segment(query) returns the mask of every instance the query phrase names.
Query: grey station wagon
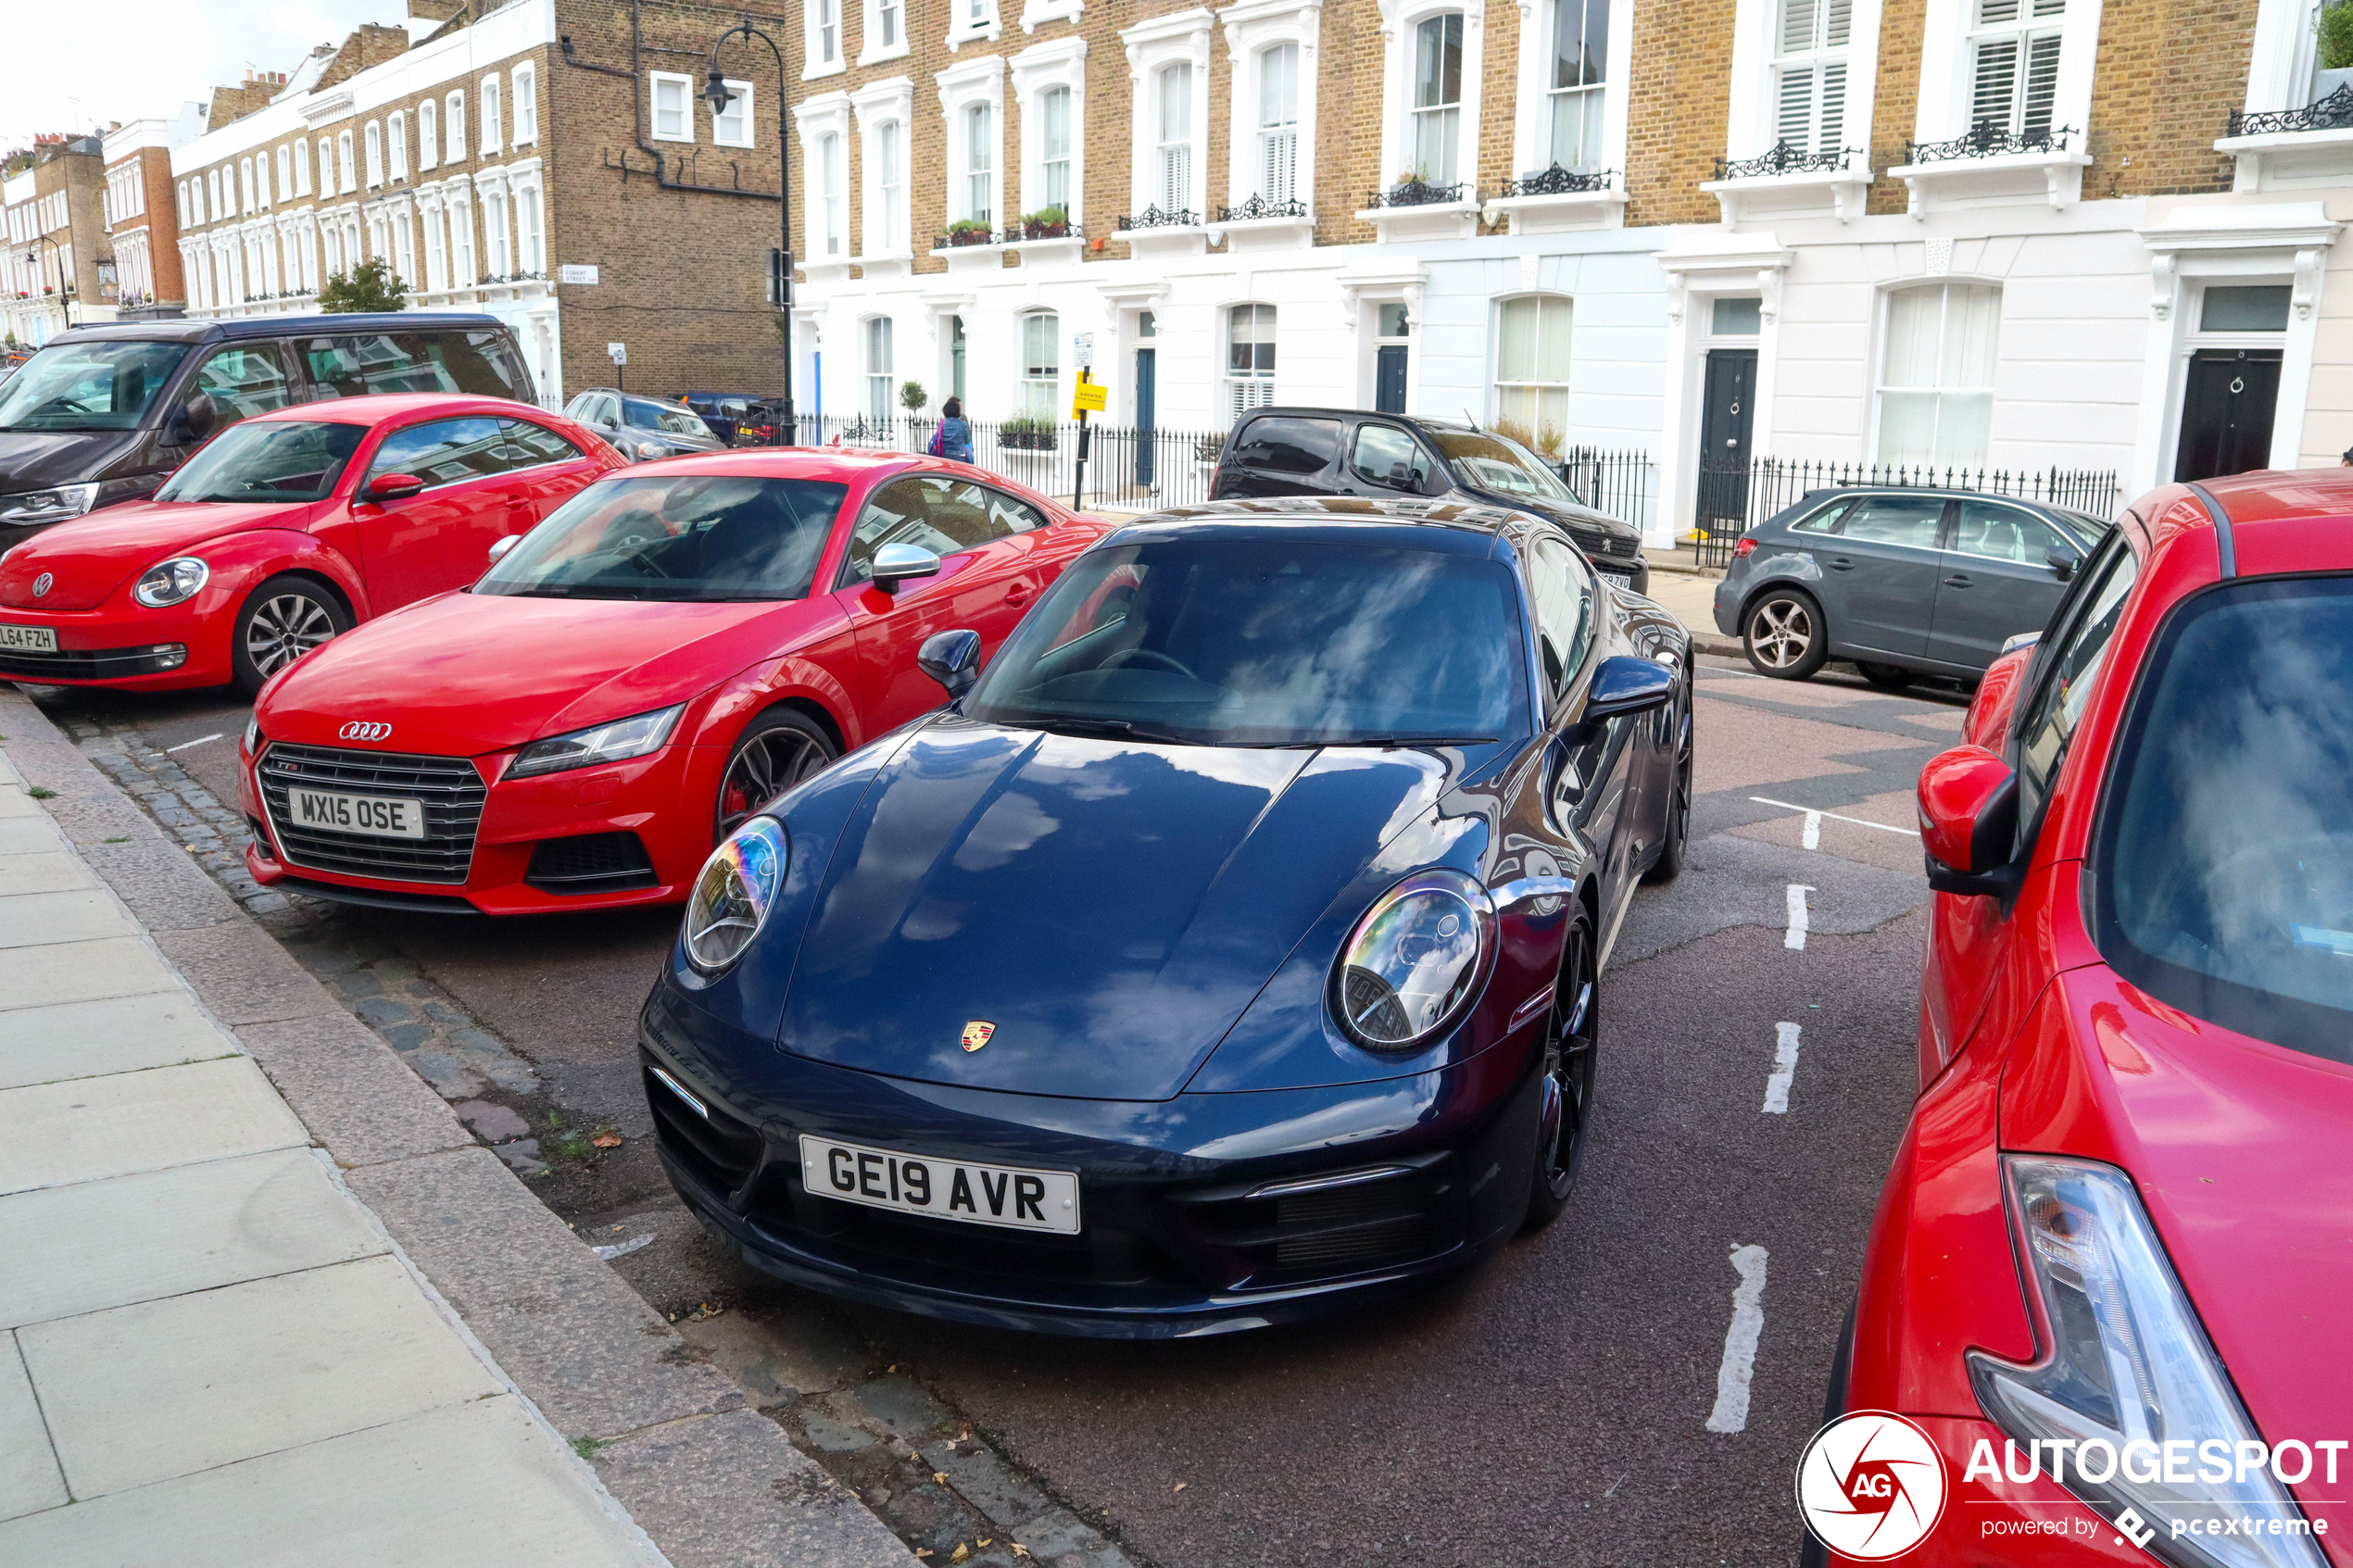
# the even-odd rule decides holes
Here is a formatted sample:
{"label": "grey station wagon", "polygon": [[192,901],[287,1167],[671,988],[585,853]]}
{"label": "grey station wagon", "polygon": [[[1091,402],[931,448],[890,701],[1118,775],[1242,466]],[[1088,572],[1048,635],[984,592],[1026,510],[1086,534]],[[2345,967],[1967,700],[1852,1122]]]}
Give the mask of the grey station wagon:
{"label": "grey station wagon", "polygon": [[1748,661],[1761,674],[1782,679],[1809,679],[1829,658],[1854,660],[1870,683],[1894,690],[1924,673],[1975,679],[2015,634],[2042,631],[2070,577],[2108,525],[2086,514],[2044,504],[1969,492],[1854,488],[1813,492],[1743,536],[1713,601],[1718,629],[1742,638]]}

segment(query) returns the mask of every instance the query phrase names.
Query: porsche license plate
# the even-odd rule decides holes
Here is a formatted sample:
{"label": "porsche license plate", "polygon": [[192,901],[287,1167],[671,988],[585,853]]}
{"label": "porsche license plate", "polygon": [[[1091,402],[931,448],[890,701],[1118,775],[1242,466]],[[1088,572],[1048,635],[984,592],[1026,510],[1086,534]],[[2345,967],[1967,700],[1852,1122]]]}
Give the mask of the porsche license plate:
{"label": "porsche license plate", "polygon": [[422,839],[425,836],[424,802],[411,798],[391,798],[292,788],[289,800],[290,826],[407,839]]}
{"label": "porsche license plate", "polygon": [[0,624],[0,650],[8,650],[53,653],[59,651],[56,633],[48,627]]}
{"label": "porsche license plate", "polygon": [[802,1135],[799,1140],[804,1184],[812,1194],[895,1211],[1023,1230],[1076,1235],[1081,1230],[1077,1176],[1070,1172],[1010,1167],[908,1154]]}

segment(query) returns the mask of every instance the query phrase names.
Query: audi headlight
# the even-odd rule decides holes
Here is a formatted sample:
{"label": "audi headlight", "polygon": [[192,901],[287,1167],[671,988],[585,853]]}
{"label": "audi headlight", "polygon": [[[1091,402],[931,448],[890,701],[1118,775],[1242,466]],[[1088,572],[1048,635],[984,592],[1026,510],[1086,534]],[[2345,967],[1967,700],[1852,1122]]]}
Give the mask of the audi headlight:
{"label": "audi headlight", "polygon": [[65,485],[0,496],[0,524],[29,526],[50,523],[82,516],[92,508],[101,486],[95,483]]}
{"label": "audi headlight", "polygon": [[649,754],[665,744],[685,709],[680,705],[533,742],[522,748],[506,771],[508,779],[535,775],[622,760]]}
{"label": "audi headlight", "polygon": [[689,899],[683,927],[683,945],[690,964],[703,974],[717,974],[735,963],[756,936],[775,900],[788,860],[788,840],[781,824],[770,817],[753,817],[714,850],[698,875]]}
{"label": "audi headlight", "polygon": [[1487,976],[1495,946],[1496,918],[1489,893],[1476,879],[1450,869],[1433,869],[1403,879],[1378,898],[1353,929],[1334,973],[1332,1008],[1344,1031],[1360,1045],[1373,1050],[1398,1051],[1421,1046],[1460,1017]]}
{"label": "audi headlight", "polygon": [[652,442],[639,442],[635,445],[635,454],[640,460],[659,458],[670,455],[668,448],[663,445]]}
{"label": "audi headlight", "polygon": [[249,757],[258,755],[263,743],[263,734],[257,717],[250,717],[241,738],[242,749]]}
{"label": "audi headlight", "polygon": [[2150,1553],[2174,1568],[2322,1568],[2324,1561],[2286,1486],[2312,1474],[2314,1449],[2299,1439],[2267,1448],[2237,1396],[2162,1249],[2129,1178],[2115,1167],[2082,1160],[2012,1154],[2004,1160],[2021,1250],[2047,1323],[2051,1348],[2039,1365],[2022,1367],[1974,1350],[1966,1356],[1979,1402],[2019,1448],[2038,1455],[2042,1471],[2115,1521],[2121,1520]]}
{"label": "audi headlight", "polygon": [[164,561],[151,568],[140,577],[133,590],[133,597],[140,604],[153,608],[162,608],[182,603],[202,589],[208,580],[209,569],[205,560],[193,557],[182,557]]}

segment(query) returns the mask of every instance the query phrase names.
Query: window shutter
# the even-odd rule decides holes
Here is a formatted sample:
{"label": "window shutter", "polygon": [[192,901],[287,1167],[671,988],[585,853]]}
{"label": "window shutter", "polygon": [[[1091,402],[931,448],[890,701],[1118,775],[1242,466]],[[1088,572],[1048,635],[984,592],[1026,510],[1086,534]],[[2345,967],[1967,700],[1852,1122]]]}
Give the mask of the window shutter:
{"label": "window shutter", "polygon": [[1823,47],[1843,47],[1850,41],[1852,0],[1829,0],[1824,9]]}
{"label": "window shutter", "polygon": [[1801,151],[1811,151],[1816,69],[1811,67],[1785,67],[1780,74],[1778,121],[1778,139]]}
{"label": "window shutter", "polygon": [[2055,104],[2056,82],[2062,40],[2057,33],[2032,38],[2027,44],[2026,85],[2021,130],[2030,133],[2047,132],[2051,127]]}
{"label": "window shutter", "polygon": [[[1991,120],[2007,130],[2010,122],[2016,93],[2020,39],[2001,39],[1981,43],[1976,46],[1972,74],[1973,81],[1970,115],[1972,122]],[[1999,0],[2014,9],[2016,0]],[[1991,10],[1997,0],[1987,0],[1987,8]]]}
{"label": "window shutter", "polygon": [[1818,68],[1820,80],[1820,110],[1816,140],[1811,151],[1830,153],[1842,146],[1843,110],[1847,67],[1843,61],[1826,64]]}
{"label": "window shutter", "polygon": [[1805,52],[1816,47],[1817,0],[1787,0],[1783,12],[1779,53],[1784,55]]}
{"label": "window shutter", "polygon": [[1164,149],[1164,183],[1162,206],[1164,212],[1175,212],[1184,208],[1189,203],[1190,184],[1189,170],[1189,144],[1168,146]]}

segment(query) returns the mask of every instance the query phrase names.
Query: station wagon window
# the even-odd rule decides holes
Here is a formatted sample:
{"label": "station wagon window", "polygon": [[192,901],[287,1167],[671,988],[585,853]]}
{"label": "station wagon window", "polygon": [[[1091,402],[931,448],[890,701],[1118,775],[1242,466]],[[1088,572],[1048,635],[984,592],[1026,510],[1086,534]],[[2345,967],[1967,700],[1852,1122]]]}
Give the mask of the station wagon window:
{"label": "station wagon window", "polygon": [[1893,544],[1933,550],[1946,501],[1943,496],[1883,495],[1865,498],[1845,514],[1836,531],[1840,536],[1852,541]]}
{"label": "station wagon window", "polygon": [[1432,470],[1431,458],[1406,431],[1388,424],[1369,423],[1359,427],[1351,458],[1351,469],[1359,479],[1375,484],[1392,485],[1402,477],[1415,490],[1424,489]]}
{"label": "station wagon window", "polygon": [[1958,553],[1995,560],[2045,567],[2051,551],[2064,547],[2070,556],[2081,552],[2041,519],[2018,508],[1975,500],[1964,500],[1960,506],[1952,548]]}
{"label": "station wagon window", "polygon": [[1274,417],[1257,420],[1246,426],[1237,440],[1233,460],[1239,465],[1277,473],[1309,475],[1324,472],[1340,454],[1342,426],[1337,420]]}
{"label": "station wagon window", "polygon": [[1853,502],[1853,497],[1842,497],[1790,525],[1793,530],[1812,533],[1834,533],[1838,524]]}
{"label": "station wagon window", "polygon": [[2120,530],[2084,571],[2082,589],[2059,613],[2065,627],[2055,643],[2045,644],[2036,655],[2036,684],[2019,726],[2020,742],[2016,762],[2019,783],[2019,819],[2021,847],[2038,829],[2042,809],[2108,649],[2138,572],[2138,562]]}
{"label": "station wagon window", "polygon": [[273,350],[267,344],[215,350],[198,369],[195,386],[210,397],[223,424],[289,406],[294,400],[284,370]]}
{"label": "station wagon window", "polygon": [[512,467],[500,420],[488,416],[430,421],[389,433],[379,446],[367,472],[370,480],[387,473],[409,473],[425,480],[429,488],[506,472]]}

